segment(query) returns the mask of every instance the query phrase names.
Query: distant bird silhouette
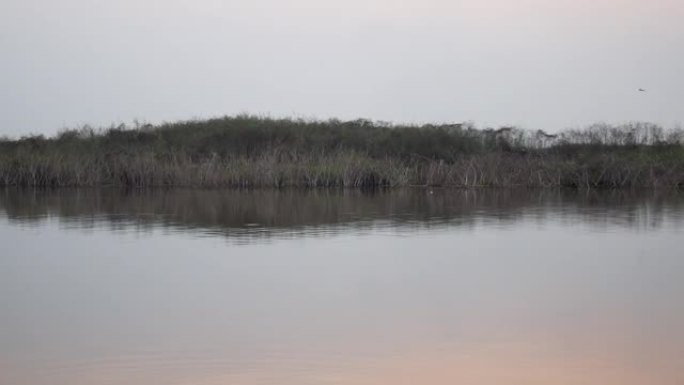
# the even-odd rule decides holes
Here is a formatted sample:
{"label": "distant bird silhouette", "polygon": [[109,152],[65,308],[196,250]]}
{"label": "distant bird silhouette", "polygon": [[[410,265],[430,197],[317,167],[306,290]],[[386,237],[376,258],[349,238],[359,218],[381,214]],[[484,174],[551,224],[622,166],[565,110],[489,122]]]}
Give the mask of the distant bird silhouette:
{"label": "distant bird silhouette", "polygon": [[646,92],[646,90],[642,88],[639,88],[638,91],[641,92]]}

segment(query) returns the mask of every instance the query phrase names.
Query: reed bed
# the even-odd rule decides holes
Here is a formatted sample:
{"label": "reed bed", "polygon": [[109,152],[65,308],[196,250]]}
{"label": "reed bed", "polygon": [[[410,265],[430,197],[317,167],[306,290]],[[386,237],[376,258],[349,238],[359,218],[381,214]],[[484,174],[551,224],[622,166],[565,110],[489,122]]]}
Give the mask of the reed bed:
{"label": "reed bed", "polygon": [[513,186],[595,188],[679,187],[684,185],[684,150],[681,130],[665,130],[655,125],[640,123],[617,126],[598,125],[554,135],[511,128],[479,130],[467,125],[396,126],[360,120],[348,122],[326,121],[277,120],[244,116],[202,121],[182,122],[157,126],[115,127],[104,130],[82,129],[65,131],[53,138],[36,136],[0,141],[0,186],[102,186],[109,185],[133,187],[181,186],[257,188],[266,187],[353,187],[357,188],[406,186],[505,187]]}

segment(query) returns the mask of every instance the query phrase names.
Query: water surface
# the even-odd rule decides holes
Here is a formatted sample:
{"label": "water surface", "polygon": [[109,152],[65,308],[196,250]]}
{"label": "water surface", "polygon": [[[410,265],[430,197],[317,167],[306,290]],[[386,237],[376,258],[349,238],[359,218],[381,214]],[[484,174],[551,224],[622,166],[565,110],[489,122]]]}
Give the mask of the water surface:
{"label": "water surface", "polygon": [[0,190],[0,385],[294,384],[416,384],[525,385],[684,384],[684,253],[684,196],[667,192],[617,192],[409,190],[364,193],[355,191],[233,191],[187,190],[126,191],[113,189],[39,191]]}

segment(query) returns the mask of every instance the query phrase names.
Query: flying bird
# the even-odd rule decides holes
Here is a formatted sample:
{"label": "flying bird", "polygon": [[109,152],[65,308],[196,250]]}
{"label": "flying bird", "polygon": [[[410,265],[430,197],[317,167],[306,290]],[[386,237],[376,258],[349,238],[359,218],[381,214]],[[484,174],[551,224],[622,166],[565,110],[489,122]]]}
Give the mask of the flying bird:
{"label": "flying bird", "polygon": [[638,91],[641,92],[646,92],[646,90],[642,88],[639,88]]}

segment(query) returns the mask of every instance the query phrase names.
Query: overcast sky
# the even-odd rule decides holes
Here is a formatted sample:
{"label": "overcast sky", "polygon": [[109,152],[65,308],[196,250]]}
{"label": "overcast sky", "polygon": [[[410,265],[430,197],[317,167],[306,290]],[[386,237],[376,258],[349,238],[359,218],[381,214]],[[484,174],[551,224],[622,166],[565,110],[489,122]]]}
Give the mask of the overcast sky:
{"label": "overcast sky", "polygon": [[0,9],[0,135],[52,134],[61,128],[86,124],[102,126],[135,120],[150,122],[209,117],[245,112],[275,116],[354,119],[359,117],[397,122],[474,122],[479,126],[515,125],[552,131],[597,122],[651,121],[671,127],[684,121],[684,0],[169,0],[1,0]]}

